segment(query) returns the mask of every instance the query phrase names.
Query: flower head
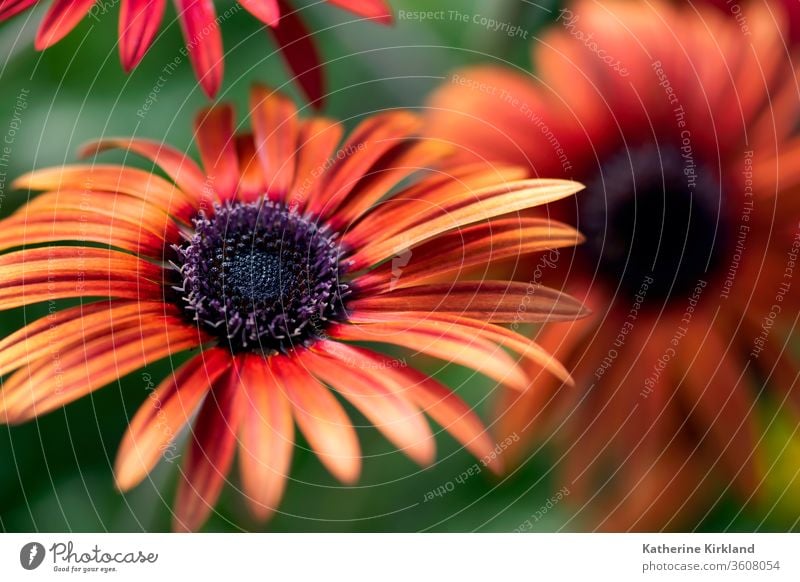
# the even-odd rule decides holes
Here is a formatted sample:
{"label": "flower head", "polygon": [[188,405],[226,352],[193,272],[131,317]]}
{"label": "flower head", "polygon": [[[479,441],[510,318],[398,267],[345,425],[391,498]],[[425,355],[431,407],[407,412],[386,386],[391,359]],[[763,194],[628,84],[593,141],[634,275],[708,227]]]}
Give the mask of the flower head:
{"label": "flower head", "polygon": [[196,413],[177,495],[175,527],[197,529],[211,512],[238,449],[243,490],[255,515],[265,517],[274,511],[282,495],[292,455],[295,423],[329,471],[346,484],[357,480],[361,463],[358,439],[336,393],[357,408],[408,456],[424,466],[434,460],[434,440],[424,412],[494,469],[493,444],[476,415],[455,393],[418,371],[353,342],[393,344],[474,369],[506,385],[523,390],[530,383],[506,348],[521,358],[538,362],[566,381],[566,370],[535,343],[497,324],[570,320],[585,313],[581,303],[552,289],[500,280],[456,280],[462,269],[531,251],[573,245],[581,238],[573,228],[541,219],[495,217],[572,195],[580,186],[568,181],[518,179],[519,170],[466,166],[447,173],[430,170],[450,150],[439,143],[414,137],[421,120],[401,110],[377,114],[363,121],[340,147],[341,125],[325,118],[299,119],[291,101],[260,87],[252,91],[252,134],[235,134],[233,109],[224,105],[199,114],[197,140],[204,168],[167,145],[136,139],[110,139],[89,145],[85,153],[119,147],[148,158],[169,176],[169,180],[143,170],[113,165],[77,165],[37,171],[17,179],[17,187],[44,192],[1,223],[0,309],[68,298],[86,299],[78,306],[57,310],[0,341],[0,374],[10,374],[0,395],[0,418],[9,423],[26,421],[68,403],[154,361],[189,349],[200,350],[156,388],[134,417],[119,449],[115,470],[118,486],[125,491],[143,480],[182,429]]}
{"label": "flower head", "polygon": [[[308,30],[298,14],[285,0],[242,0],[236,8],[242,7],[263,23],[272,34],[285,60],[305,94],[314,106],[321,107],[324,93],[322,67],[313,38],[313,33]],[[223,48],[220,24],[223,19],[217,15],[213,0],[174,0],[186,46],[186,51],[203,90],[210,98],[216,95],[222,83],[224,64]],[[138,65],[154,41],[165,13],[167,0],[121,0],[119,18],[119,51],[122,68],[128,73]],[[38,29],[35,40],[36,50],[43,50],[57,43],[76,27],[80,21],[94,10],[106,7],[101,0],[53,0]],[[326,0],[331,4],[348,11],[359,17],[384,24],[392,23],[392,12],[385,0]],[[0,0],[0,23],[33,6],[40,0]]]}
{"label": "flower head", "polygon": [[565,389],[550,381],[520,396],[510,395],[499,413],[507,431],[527,432],[527,441],[551,428],[563,446],[562,474],[591,523],[610,529],[681,527],[702,513],[725,490],[749,499],[757,495],[763,475],[757,408],[765,395],[777,404],[797,403],[796,376],[799,369],[786,347],[800,306],[798,294],[786,292],[799,239],[795,129],[799,103],[795,72],[781,38],[780,19],[762,4],[747,10],[749,33],[715,9],[666,3],[583,2],[562,11],[555,25],[533,49],[536,77],[492,65],[462,70],[432,98],[431,134],[463,146],[459,158],[528,165],[531,173],[574,178],[588,185],[581,197],[549,206],[549,212],[584,231],[587,244],[563,256],[554,276],[583,296],[595,315],[564,330],[544,330],[538,339],[567,365],[581,390]]}

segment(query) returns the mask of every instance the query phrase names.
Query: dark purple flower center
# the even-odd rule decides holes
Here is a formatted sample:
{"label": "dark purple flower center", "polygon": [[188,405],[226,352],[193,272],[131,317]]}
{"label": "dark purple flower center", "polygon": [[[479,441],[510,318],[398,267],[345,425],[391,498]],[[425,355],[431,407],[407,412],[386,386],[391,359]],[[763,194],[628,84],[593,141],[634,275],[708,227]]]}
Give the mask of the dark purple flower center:
{"label": "dark purple flower center", "polygon": [[599,274],[609,285],[632,298],[641,290],[644,282],[648,283],[647,298],[661,302],[684,295],[696,286],[699,280],[707,280],[719,265],[728,241],[726,211],[722,207],[721,188],[712,171],[676,147],[649,145],[638,148],[625,149],[603,162],[596,177],[587,183],[587,192],[580,196],[580,227],[587,237],[586,247],[598,269]]}
{"label": "dark purple flower center", "polygon": [[217,207],[211,219],[202,215],[194,220],[194,233],[186,243],[175,248],[178,258],[176,262],[182,281],[176,288],[181,306],[190,318],[218,338],[233,351],[285,352],[296,346],[307,346],[324,336],[328,325],[345,319],[344,299],[349,293],[349,287],[342,282],[341,251],[334,232],[279,204],[267,201],[249,204],[237,203]]}

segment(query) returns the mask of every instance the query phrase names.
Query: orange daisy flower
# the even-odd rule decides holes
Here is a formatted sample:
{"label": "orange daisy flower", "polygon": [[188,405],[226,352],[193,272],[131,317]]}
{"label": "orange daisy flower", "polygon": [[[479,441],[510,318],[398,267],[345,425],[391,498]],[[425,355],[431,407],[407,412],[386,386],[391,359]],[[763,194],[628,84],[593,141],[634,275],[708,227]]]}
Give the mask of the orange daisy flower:
{"label": "orange daisy flower", "polygon": [[777,16],[763,6],[748,11],[749,35],[718,11],[654,1],[643,3],[582,1],[565,10],[533,50],[536,77],[494,65],[461,70],[431,99],[431,134],[461,144],[460,160],[478,158],[527,165],[532,173],[567,177],[587,183],[587,191],[578,198],[547,207],[555,217],[577,225],[588,241],[574,253],[562,253],[552,269],[538,269],[577,291],[596,315],[564,329],[542,331],[538,340],[565,363],[581,390],[567,389],[549,381],[502,404],[500,422],[506,431],[526,431],[528,444],[538,434],[552,434],[563,446],[562,478],[580,504],[580,517],[605,529],[656,529],[696,524],[725,490],[747,500],[756,497],[765,469],[759,451],[761,428],[756,419],[759,396],[800,407],[797,379],[800,368],[786,348],[800,309],[800,294],[790,292],[799,242],[796,157],[800,143],[793,135],[799,107],[796,71],[787,57]]}
{"label": "orange daisy flower", "polygon": [[118,452],[114,475],[121,491],[131,489],[147,475],[191,416],[197,412],[177,494],[175,527],[192,530],[200,527],[213,508],[238,449],[243,490],[256,517],[267,517],[280,501],[290,464],[296,423],[324,465],[344,484],[357,480],[361,462],[357,436],[333,390],[357,408],[409,457],[424,466],[434,461],[434,439],[423,412],[441,425],[468,449],[494,467],[493,444],[476,415],[457,395],[423,374],[351,341],[388,343],[467,366],[513,388],[524,389],[529,381],[504,347],[567,378],[565,369],[533,342],[496,324],[570,320],[585,313],[580,302],[546,287],[499,280],[452,281],[459,270],[519,253],[575,244],[580,238],[575,229],[543,220],[494,217],[569,196],[581,187],[568,181],[516,179],[521,172],[509,169],[500,173],[476,166],[418,175],[448,153],[440,144],[414,137],[421,120],[408,112],[394,111],[369,117],[339,147],[342,126],[323,117],[301,120],[289,99],[258,87],[251,94],[253,134],[235,135],[233,108],[224,105],[201,113],[197,122],[197,141],[205,170],[169,146],[137,139],[110,139],[91,144],[86,153],[119,147],[148,158],[171,178],[117,165],[76,165],[36,171],[17,179],[16,187],[44,192],[0,224],[0,300],[1,309],[69,298],[108,298],[52,312],[0,341],[0,374],[12,372],[0,393],[0,418],[9,423],[23,422],[67,404],[154,361],[195,347],[201,350],[157,387],[132,420]]}
{"label": "orange daisy flower", "polygon": [[[773,5],[777,5],[779,10],[783,10],[787,19],[786,34],[787,41],[791,43],[797,43],[800,39],[800,3],[795,0],[779,0]],[[743,31],[747,32],[749,29],[749,23],[747,22],[746,9],[743,3],[726,0],[679,0],[682,2],[686,2],[698,4],[707,3],[714,6],[738,22]],[[752,2],[760,2],[767,4],[767,0],[749,0]]]}
{"label": "orange daisy flower", "polygon": [[[321,107],[324,93],[322,66],[313,38],[296,11],[284,0],[241,0],[240,5],[268,27],[288,65],[308,99],[317,107]],[[212,0],[174,0],[186,46],[186,51],[198,80],[208,97],[213,98],[218,92],[223,79],[224,59],[220,21]],[[120,60],[124,71],[129,72],[138,65],[154,41],[165,12],[167,0],[121,0],[118,31]],[[35,50],[43,50],[57,43],[76,27],[80,21],[96,7],[104,8],[98,0],[53,0],[39,27],[35,39]],[[391,9],[385,0],[325,0],[362,18],[385,24],[391,24],[393,18]],[[36,5],[41,0],[0,0],[0,23]]]}

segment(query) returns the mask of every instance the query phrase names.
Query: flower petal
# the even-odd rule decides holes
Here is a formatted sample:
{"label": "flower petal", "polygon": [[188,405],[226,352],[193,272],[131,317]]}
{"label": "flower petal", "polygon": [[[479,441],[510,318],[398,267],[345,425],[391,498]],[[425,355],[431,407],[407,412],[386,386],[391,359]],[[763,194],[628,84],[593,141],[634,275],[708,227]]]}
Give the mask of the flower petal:
{"label": "flower petal", "polygon": [[150,47],[161,24],[166,6],[166,0],[121,0],[119,20],[119,47],[121,64],[125,72],[130,72],[141,60]]}
{"label": "flower petal", "polygon": [[239,168],[235,137],[235,117],[233,108],[229,105],[225,104],[200,111],[195,120],[196,140],[208,181],[222,201],[234,200],[239,180]]}
{"label": "flower petal", "polygon": [[43,50],[55,44],[70,32],[86,15],[94,4],[96,0],[53,0],[38,29],[34,43],[36,50]]}
{"label": "flower petal", "polygon": [[115,165],[74,165],[37,170],[19,177],[13,184],[13,188],[40,191],[79,191],[87,193],[106,192],[125,194],[150,203],[165,212],[186,220],[190,219],[195,213],[195,207],[182,191],[159,176],[142,170]]}
{"label": "flower petal", "polygon": [[132,152],[145,158],[161,168],[187,196],[197,201],[197,206],[203,198],[207,198],[205,177],[199,166],[188,156],[166,144],[146,139],[124,138],[109,138],[92,141],[83,146],[79,153],[82,158],[112,149],[119,149]]}
{"label": "flower petal", "polygon": [[[559,180],[523,180],[513,183],[490,187],[474,192],[432,201],[424,200],[392,202],[388,200],[386,204],[394,206],[391,216],[400,215],[409,223],[407,227],[396,233],[394,228],[387,229],[386,234],[372,239],[351,257],[354,271],[377,263],[389,257],[401,248],[407,248],[442,233],[468,224],[560,200],[581,190],[582,186],[574,182]],[[344,237],[345,244],[351,244],[367,231],[373,232],[376,227],[374,216],[370,215]]]}
{"label": "flower petal", "polygon": [[377,293],[416,285],[428,279],[455,272],[463,272],[472,267],[489,264],[507,258],[518,257],[523,254],[574,245],[583,241],[583,237],[573,227],[546,219],[518,217],[494,220],[444,234],[396,255],[404,258],[402,266],[395,261],[387,262],[357,280],[357,286],[361,292]]}
{"label": "flower petal", "polygon": [[212,348],[197,355],[161,382],[140,407],[132,419],[119,447],[115,464],[114,473],[117,487],[124,492],[140,483],[166,453],[167,449],[195,413],[210,387],[222,373],[232,365],[231,355],[224,349]]}
{"label": "flower petal", "polygon": [[296,207],[301,210],[305,208],[307,201],[317,196],[322,184],[322,177],[329,166],[333,164],[333,154],[336,147],[340,142],[343,134],[343,128],[341,124],[335,121],[321,117],[317,117],[301,121],[298,140],[295,180],[288,203],[290,207]]}
{"label": "flower petal", "polygon": [[181,27],[190,59],[197,78],[209,99],[215,97],[221,85],[224,68],[224,59],[221,33],[214,6],[213,0],[175,0]]}
{"label": "flower petal", "polygon": [[257,84],[251,91],[250,104],[255,146],[260,160],[270,198],[274,200],[285,200],[291,188],[294,178],[296,164],[295,159],[298,146],[298,117],[297,110],[291,99],[276,91],[272,91]]}
{"label": "flower petal", "polygon": [[348,307],[354,312],[433,312],[464,316],[489,322],[529,322],[568,321],[587,315],[588,311],[579,301],[561,292],[541,285],[502,281],[465,281],[449,284],[422,285],[353,300]]}
{"label": "flower petal", "polygon": [[176,307],[160,302],[145,302],[122,300],[108,300],[74,307],[54,312],[33,322],[0,340],[0,375],[4,375],[39,358],[49,355],[57,355],[66,348],[98,337],[108,335],[114,330],[153,318],[178,315]]}
{"label": "flower petal", "polygon": [[269,369],[267,361],[263,357],[255,355],[247,358],[242,368],[242,385],[246,394],[245,415],[241,426],[239,459],[243,489],[252,512],[260,519],[267,519],[275,510],[282,498],[290,468],[294,443],[294,428],[291,408],[283,387]]}
{"label": "flower petal", "polygon": [[375,313],[351,312],[349,319],[350,323],[355,325],[360,324],[366,329],[370,329],[374,324],[395,326],[399,324],[408,326],[410,322],[416,323],[424,320],[433,323],[443,324],[452,327],[456,327],[516,352],[531,363],[547,370],[562,382],[572,386],[574,382],[569,373],[556,357],[534,341],[506,328],[479,320],[456,315],[451,315],[440,313]]}
{"label": "flower petal", "polygon": [[391,24],[393,20],[393,16],[391,8],[385,0],[326,0],[331,4],[363,17],[385,25]]}
{"label": "flower petal", "polygon": [[38,2],[40,0],[0,0],[0,21],[4,21],[9,19],[15,15],[29,8]]}
{"label": "flower petal", "polygon": [[325,347],[359,367],[380,369],[382,373],[391,384],[395,393],[417,406],[437,422],[468,450],[495,471],[499,472],[502,465],[500,458],[493,454],[495,445],[478,417],[458,396],[436,381],[411,367],[397,367],[394,362],[385,356],[357,347],[334,342],[326,342]]}
{"label": "flower petal", "polygon": [[527,389],[529,383],[527,377],[501,346],[476,335],[474,330],[461,328],[443,323],[429,320],[413,321],[409,320],[363,325],[346,324],[333,326],[329,332],[332,338],[348,341],[355,341],[389,343],[472,369],[500,383],[519,390]]}
{"label": "flower petal", "polygon": [[19,370],[6,380],[0,395],[0,421],[7,423],[20,423],[51,411],[75,400],[145,365],[170,355],[199,345],[203,340],[198,330],[187,326],[178,317],[157,318],[112,330],[110,334],[67,347],[56,358],[47,355]]}
{"label": "flower petal", "polygon": [[323,177],[323,185],[319,196],[309,201],[308,211],[323,217],[330,217],[335,224],[338,219],[335,213],[347,198],[358,182],[384,154],[393,149],[408,143],[409,135],[421,126],[421,118],[407,111],[393,111],[372,116],[361,122],[352,132],[341,149],[342,154],[333,166]]}
{"label": "flower petal", "polygon": [[0,255],[0,309],[7,309],[46,300],[73,297],[110,296],[122,298],[160,300],[162,293],[163,268],[130,255],[111,250],[83,247],[58,247],[54,246],[13,252]]}
{"label": "flower petal", "polygon": [[426,420],[420,410],[396,393],[398,388],[386,381],[390,378],[382,375],[382,370],[362,367],[350,356],[358,351],[330,341],[321,341],[316,344],[313,351],[305,351],[300,356],[300,362],[314,375],[329,385],[361,411],[367,419],[404,453],[420,465],[427,466],[435,460],[435,441]]}
{"label": "flower petal", "polygon": [[270,360],[271,367],[291,403],[296,422],[321,461],[335,477],[344,483],[352,485],[358,478],[361,466],[361,453],[356,433],[345,411],[333,395],[312,376],[289,357],[273,356]]}
{"label": "flower petal", "polygon": [[236,436],[240,426],[243,412],[241,379],[239,375],[240,361],[236,359],[215,381],[199,412],[179,481],[173,523],[174,530],[195,531],[201,527],[214,507],[233,461],[236,445]]}
{"label": "flower petal", "polygon": [[318,53],[313,40],[313,36],[304,25],[297,12],[283,0],[278,0],[281,16],[278,25],[269,29],[280,48],[283,58],[294,75],[294,79],[298,82],[304,94],[314,108],[321,109],[324,105],[323,84],[323,72]]}
{"label": "flower petal", "polygon": [[271,27],[276,26],[279,22],[281,14],[279,5],[277,0],[239,0],[239,3],[249,12],[265,24]]}

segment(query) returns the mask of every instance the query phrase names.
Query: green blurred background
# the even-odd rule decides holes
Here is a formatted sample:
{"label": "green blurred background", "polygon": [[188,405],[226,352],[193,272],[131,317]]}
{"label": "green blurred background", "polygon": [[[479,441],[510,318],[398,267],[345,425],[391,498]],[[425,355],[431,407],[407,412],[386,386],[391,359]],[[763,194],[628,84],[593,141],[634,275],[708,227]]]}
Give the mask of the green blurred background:
{"label": "green blurred background", "polygon": [[[12,136],[7,166],[0,169],[0,213],[7,214],[24,201],[22,195],[6,190],[10,179],[30,169],[74,161],[78,146],[93,137],[125,135],[149,137],[192,152],[192,114],[207,104],[186,61],[167,77],[150,111],[138,115],[166,64],[178,56],[183,43],[173,7],[168,8],[165,26],[152,49],[131,76],[123,75],[116,52],[117,6],[86,20],[67,38],[42,54],[33,51],[33,39],[43,6],[0,25],[0,132]],[[216,512],[204,529],[211,531],[265,530],[280,531],[512,531],[529,519],[535,531],[581,531],[587,527],[570,503],[559,503],[535,523],[531,516],[564,485],[554,477],[558,451],[538,450],[509,478],[492,478],[486,471],[456,482],[476,462],[447,435],[439,435],[439,461],[428,470],[419,470],[351,408],[366,458],[358,487],[339,487],[302,443],[296,450],[285,500],[273,520],[264,526],[251,520],[237,491],[238,477],[234,470]],[[21,427],[0,426],[0,531],[160,531],[169,529],[177,466],[163,462],[145,483],[124,497],[114,489],[111,466],[128,418],[149,394],[139,372],[78,402]],[[491,32],[478,25],[446,19],[423,23],[400,19],[392,29],[356,22],[348,14],[327,5],[309,7],[302,16],[314,31],[326,64],[330,96],[324,113],[346,120],[351,128],[363,114],[388,107],[420,107],[433,87],[454,67],[479,62],[506,62],[529,70],[529,45],[558,12],[559,1],[488,0],[390,0],[396,10],[455,10],[520,24],[528,33],[528,39]],[[792,527],[800,506],[795,468],[800,466],[800,445],[786,442],[794,427],[778,418],[766,436],[775,470],[770,472],[770,502],[742,508],[732,499],[723,498],[698,525],[699,530],[783,530]],[[236,103],[243,121],[250,83],[256,80],[288,91],[301,103],[270,38],[250,13],[239,9],[222,26],[227,57],[225,81],[219,99]],[[488,419],[494,384],[456,366],[434,367],[430,361],[412,361],[455,389]],[[4,335],[45,312],[39,308],[2,313],[0,332]],[[146,370],[157,382],[181,361],[150,365]],[[12,129],[18,94],[24,93],[26,106]],[[450,483],[452,490],[425,502],[426,494]],[[229,0],[216,3],[219,14],[234,4]],[[104,154],[104,160],[119,161],[123,158]]]}

